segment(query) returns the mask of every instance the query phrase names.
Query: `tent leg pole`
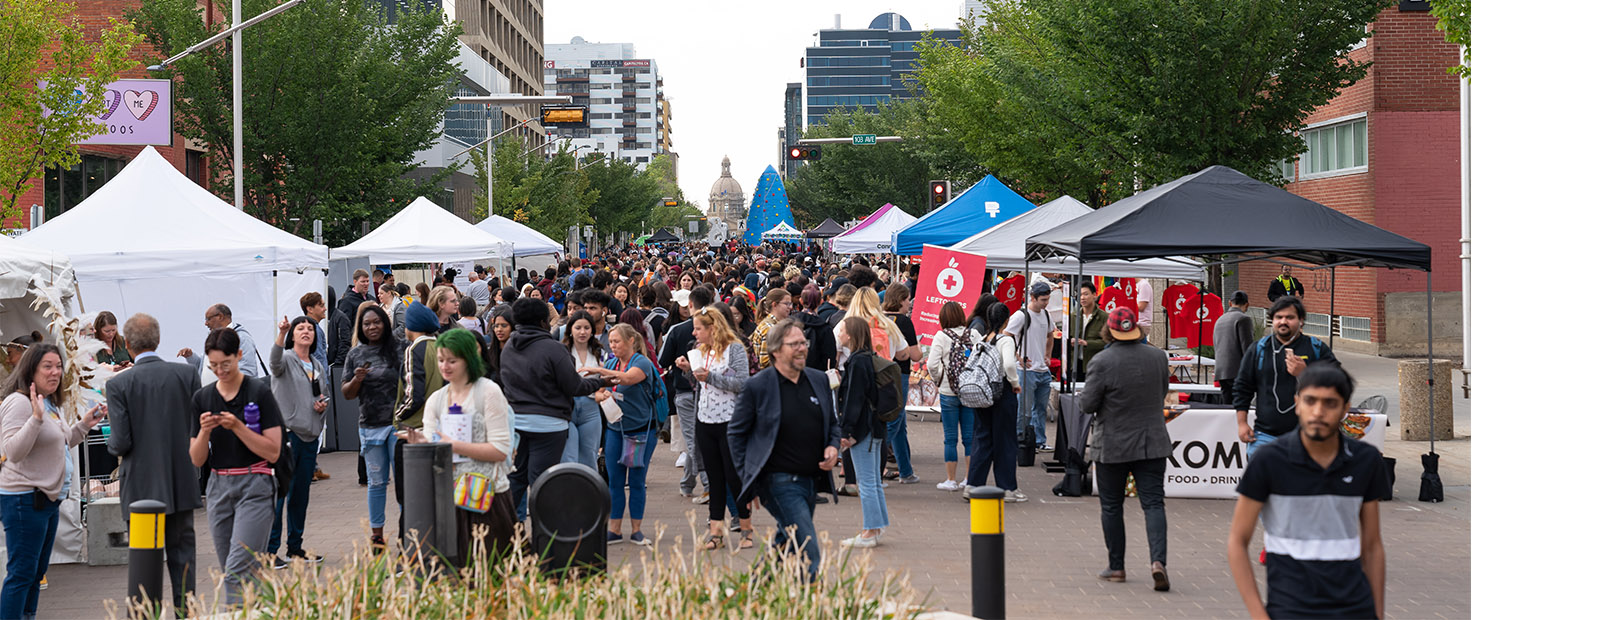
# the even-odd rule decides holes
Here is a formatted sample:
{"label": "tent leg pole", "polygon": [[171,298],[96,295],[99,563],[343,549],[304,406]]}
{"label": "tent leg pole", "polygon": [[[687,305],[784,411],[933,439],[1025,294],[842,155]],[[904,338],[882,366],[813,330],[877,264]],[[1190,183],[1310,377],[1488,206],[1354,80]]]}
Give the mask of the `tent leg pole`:
{"label": "tent leg pole", "polygon": [[1330,267],[1330,282],[1329,317],[1330,323],[1329,327],[1328,344],[1329,350],[1333,351],[1333,323],[1335,315],[1334,311],[1336,284],[1336,267]]}
{"label": "tent leg pole", "polygon": [[1191,344],[1194,350],[1196,367],[1195,371],[1194,382],[1199,385],[1202,381],[1203,373],[1201,350],[1203,343],[1203,316],[1205,289],[1206,281],[1209,277],[1201,280],[1198,299],[1199,306],[1194,313],[1196,317],[1195,335]]}
{"label": "tent leg pole", "polygon": [[1428,364],[1429,408],[1430,436],[1430,453],[1435,453],[1434,444],[1436,433],[1435,428],[1434,375],[1433,306],[1432,274],[1431,269],[1426,272],[1428,300],[1427,309]]}

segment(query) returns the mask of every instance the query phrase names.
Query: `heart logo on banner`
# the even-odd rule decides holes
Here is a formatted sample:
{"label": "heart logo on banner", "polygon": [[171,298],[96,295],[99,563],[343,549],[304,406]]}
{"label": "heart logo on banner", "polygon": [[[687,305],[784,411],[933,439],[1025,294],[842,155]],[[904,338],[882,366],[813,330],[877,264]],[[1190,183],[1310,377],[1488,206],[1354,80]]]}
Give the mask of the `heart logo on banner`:
{"label": "heart logo on banner", "polygon": [[159,101],[159,97],[155,90],[147,91],[128,90],[123,93],[125,95],[124,102],[130,113],[139,121],[145,121],[152,113]]}
{"label": "heart logo on banner", "polygon": [[108,88],[104,93],[106,102],[106,112],[100,116],[100,120],[107,120],[113,115],[120,104],[122,100],[122,93]]}

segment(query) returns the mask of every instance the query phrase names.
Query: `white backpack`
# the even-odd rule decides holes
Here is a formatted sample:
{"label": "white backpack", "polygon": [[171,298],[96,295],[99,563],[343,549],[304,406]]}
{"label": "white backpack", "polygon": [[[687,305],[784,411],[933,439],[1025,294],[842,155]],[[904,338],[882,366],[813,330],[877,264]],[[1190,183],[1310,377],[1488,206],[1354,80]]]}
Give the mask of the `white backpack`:
{"label": "white backpack", "polygon": [[1003,369],[997,348],[990,342],[981,339],[975,342],[970,339],[971,330],[967,330],[959,339],[953,339],[951,360],[948,365],[953,373],[952,387],[963,406],[976,409],[994,406],[996,394],[1004,381]]}

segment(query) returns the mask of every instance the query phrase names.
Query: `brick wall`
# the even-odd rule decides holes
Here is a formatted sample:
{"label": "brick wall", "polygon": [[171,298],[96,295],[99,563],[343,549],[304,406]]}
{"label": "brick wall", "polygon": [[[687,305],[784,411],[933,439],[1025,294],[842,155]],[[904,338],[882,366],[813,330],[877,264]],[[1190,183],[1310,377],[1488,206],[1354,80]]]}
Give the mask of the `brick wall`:
{"label": "brick wall", "polygon": [[[1457,63],[1457,47],[1444,42],[1432,15],[1389,8],[1374,22],[1367,45],[1350,54],[1355,61],[1373,61],[1367,77],[1309,115],[1309,124],[1365,112],[1368,120],[1368,172],[1290,183],[1288,190],[1336,209],[1355,218],[1429,245],[1433,251],[1435,292],[1460,291],[1459,80],[1445,70]],[[1413,270],[1339,268],[1335,284],[1326,272],[1294,272],[1305,286],[1308,312],[1328,313],[1330,285],[1335,288],[1333,314],[1371,317],[1373,342],[1387,343],[1385,295],[1425,290],[1425,273]],[[1239,266],[1241,286],[1257,304],[1265,305],[1267,286],[1280,269],[1275,263],[1252,263]]]}
{"label": "brick wall", "polygon": [[[138,0],[74,0],[74,14],[91,40],[96,40],[110,18],[124,20],[127,12],[138,8],[142,3]],[[17,202],[23,213],[20,218],[4,221],[3,228],[24,228],[29,224],[27,210],[31,205],[44,203],[42,168],[39,176],[30,180],[31,188],[21,194]],[[144,146],[122,146],[86,145],[79,148],[80,154],[101,156],[129,161],[143,150]],[[165,159],[181,172],[186,170],[185,138],[174,132],[170,146],[155,146]],[[139,67],[121,73],[120,77],[132,79],[163,78],[168,76],[151,74],[145,71],[141,62]],[[133,49],[133,58],[141,61],[156,54],[149,44],[140,44]],[[208,9],[220,20],[222,8],[213,1],[197,0],[197,9],[204,11]]]}

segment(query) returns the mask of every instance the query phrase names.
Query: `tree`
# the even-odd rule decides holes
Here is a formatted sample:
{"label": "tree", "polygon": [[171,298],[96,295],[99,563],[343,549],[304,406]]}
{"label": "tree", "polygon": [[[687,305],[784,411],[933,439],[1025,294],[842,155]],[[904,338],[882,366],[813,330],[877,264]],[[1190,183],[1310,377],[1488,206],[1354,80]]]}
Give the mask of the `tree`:
{"label": "tree", "polygon": [[[244,170],[247,212],[292,232],[305,234],[312,219],[324,219],[324,233],[330,245],[354,240],[362,221],[380,221],[418,195],[437,187],[443,174],[419,182],[406,176],[417,168],[413,154],[434,144],[457,79],[457,24],[446,21],[441,11],[419,8],[397,10],[392,24],[380,6],[366,0],[322,0],[306,3],[244,31]],[[172,68],[178,104],[175,122],[180,132],[210,146],[213,187],[232,197],[232,148],[231,49],[220,44],[179,61]],[[205,26],[193,0],[149,0],[129,15],[163,58],[223,29],[224,24]],[[257,15],[280,0],[244,0],[245,15]]]}
{"label": "tree", "polygon": [[1315,0],[995,0],[985,26],[963,25],[964,50],[926,40],[918,45],[923,61],[915,79],[928,93],[932,119],[948,128],[982,164],[1019,181],[1018,191],[1074,195],[1097,207],[1147,187],[1219,163],[1256,177],[1282,181],[1275,164],[1294,157],[1304,148],[1296,133],[1311,111],[1366,75],[1367,65],[1349,60],[1350,47],[1365,37],[1365,28],[1391,0],[1355,0],[1337,3]]}
{"label": "tree", "polygon": [[599,194],[590,211],[598,236],[619,232],[632,232],[641,230],[640,223],[650,219],[651,211],[663,196],[657,182],[642,172],[632,164],[617,158],[609,158],[601,162],[593,163],[600,155],[591,155],[590,163],[583,171],[589,178],[590,184],[598,190]]}
{"label": "tree", "polygon": [[822,159],[801,166],[798,173],[784,184],[797,220],[816,223],[830,217],[841,222],[866,215],[888,202],[917,215],[926,211],[928,184],[934,178],[950,179],[958,185],[974,184],[984,172],[957,142],[928,120],[926,103],[914,99],[881,103],[877,115],[860,108],[835,108],[825,118],[823,123],[807,129],[805,138],[839,138],[856,134],[899,135],[905,142],[883,142],[870,146],[824,145]]}
{"label": "tree", "polygon": [[105,111],[104,88],[122,72],[135,67],[131,48],[141,41],[131,24],[110,18],[94,40],[72,14],[75,5],[57,0],[0,0],[0,67],[0,223],[21,215],[16,202],[32,187],[28,180],[39,177],[46,167],[69,167],[81,161],[76,143],[95,135],[99,126],[91,120]]}
{"label": "tree", "polygon": [[[590,187],[589,178],[577,169],[577,162],[572,152],[563,147],[547,159],[540,153],[529,153],[517,140],[505,140],[496,145],[495,165],[496,213],[529,226],[554,239],[566,239],[568,226],[594,223],[589,213],[599,195],[598,191]],[[487,187],[486,168],[481,151],[473,151],[472,156],[479,187]],[[487,217],[487,196],[481,192],[475,197],[477,218]]]}
{"label": "tree", "polygon": [[1446,41],[1463,47],[1463,63],[1451,68],[1451,72],[1469,80],[1471,73],[1470,68],[1471,54],[1470,31],[1471,26],[1470,13],[1470,0],[1431,0],[1430,11],[1438,20],[1436,27],[1445,33]]}

